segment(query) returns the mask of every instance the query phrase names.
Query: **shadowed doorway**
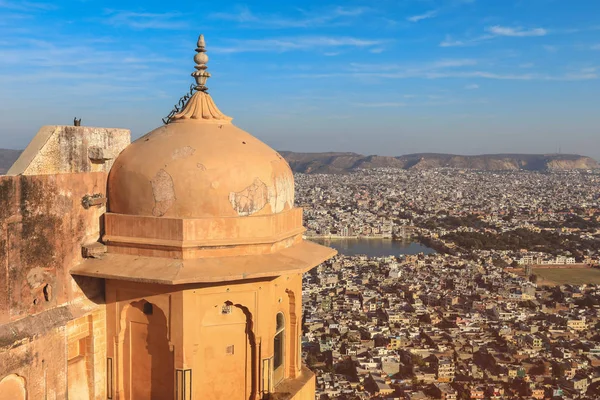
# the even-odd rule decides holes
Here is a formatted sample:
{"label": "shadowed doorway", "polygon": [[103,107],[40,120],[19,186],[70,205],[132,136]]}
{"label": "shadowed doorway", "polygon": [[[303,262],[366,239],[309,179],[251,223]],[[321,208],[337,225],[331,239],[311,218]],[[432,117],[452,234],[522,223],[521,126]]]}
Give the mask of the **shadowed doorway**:
{"label": "shadowed doorway", "polygon": [[168,328],[165,314],[160,308],[153,304],[145,301],[131,303],[126,316],[127,322],[124,340],[124,373],[125,393],[129,395],[128,400],[161,400],[174,398],[174,368],[173,353],[170,348],[167,332]]}

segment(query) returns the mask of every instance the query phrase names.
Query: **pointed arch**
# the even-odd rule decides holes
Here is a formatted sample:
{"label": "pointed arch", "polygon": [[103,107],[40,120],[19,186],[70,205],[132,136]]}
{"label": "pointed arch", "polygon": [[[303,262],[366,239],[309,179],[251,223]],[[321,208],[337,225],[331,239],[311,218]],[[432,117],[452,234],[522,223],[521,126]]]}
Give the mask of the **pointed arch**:
{"label": "pointed arch", "polygon": [[251,368],[251,375],[250,379],[251,385],[249,400],[254,400],[259,398],[258,389],[258,384],[259,380],[258,373],[258,349],[256,337],[254,331],[254,323],[253,316],[249,308],[241,304],[227,300],[224,304],[235,307],[242,311],[246,318],[245,332],[247,336],[250,348]]}
{"label": "pointed arch", "polygon": [[[127,303],[122,309],[120,315],[117,350],[118,358],[117,386],[119,393],[119,397],[128,398],[135,392],[143,392],[147,395],[163,397],[172,394],[174,390],[174,357],[173,346],[170,340],[168,319],[165,311],[156,304],[143,299]],[[136,354],[136,368],[133,368],[133,353]]]}
{"label": "pointed arch", "polygon": [[299,313],[296,312],[297,305],[295,292],[289,289],[285,289],[288,296],[289,316],[290,316],[289,321],[289,350],[288,354],[290,355],[289,374],[289,378],[296,378],[301,365],[300,356],[301,358],[300,347],[299,329],[300,325]]}
{"label": "pointed arch", "polygon": [[16,374],[11,374],[4,377],[0,380],[0,400],[26,400],[27,396],[26,383],[25,378],[22,377]]}

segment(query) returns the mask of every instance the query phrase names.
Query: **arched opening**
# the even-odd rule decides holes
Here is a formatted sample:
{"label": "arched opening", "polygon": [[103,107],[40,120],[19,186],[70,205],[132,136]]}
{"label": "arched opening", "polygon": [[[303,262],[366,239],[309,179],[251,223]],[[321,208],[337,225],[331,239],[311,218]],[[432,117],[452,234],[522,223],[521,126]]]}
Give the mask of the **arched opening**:
{"label": "arched opening", "polygon": [[27,394],[25,384],[25,379],[15,374],[12,374],[5,377],[0,380],[0,400],[24,400],[27,398]]}
{"label": "arched opening", "polygon": [[288,336],[289,345],[288,349],[289,367],[288,369],[289,373],[289,378],[296,378],[301,367],[301,339],[298,328],[301,325],[296,312],[296,300],[295,293],[287,288],[286,293],[288,294],[289,310],[289,319]]}
{"label": "arched opening", "polygon": [[283,313],[279,312],[276,317],[276,329],[274,339],[273,375],[273,379],[275,385],[281,381],[284,377],[285,363],[285,319]]}
{"label": "arched opening", "polygon": [[124,358],[123,362],[124,374],[123,378],[126,398],[140,400],[168,399],[174,397],[174,360],[168,338],[168,328],[166,315],[160,307],[143,300],[131,303],[126,312],[126,322],[124,336]]}
{"label": "arched opening", "polygon": [[258,374],[257,369],[258,351],[254,334],[252,314],[246,306],[229,301],[219,304],[215,304],[214,312],[205,313],[201,322],[201,332],[199,336],[208,339],[199,342],[199,349],[194,358],[194,374],[199,377],[194,379],[194,394],[198,399],[210,392],[212,400],[254,400],[258,398]]}

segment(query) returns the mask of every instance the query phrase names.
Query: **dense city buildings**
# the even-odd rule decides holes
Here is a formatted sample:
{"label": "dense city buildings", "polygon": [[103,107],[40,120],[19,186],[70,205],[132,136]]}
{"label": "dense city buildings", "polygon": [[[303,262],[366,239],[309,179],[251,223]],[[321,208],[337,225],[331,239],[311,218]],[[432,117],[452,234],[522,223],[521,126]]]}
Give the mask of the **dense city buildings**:
{"label": "dense city buildings", "polygon": [[600,294],[598,265],[600,257],[600,175],[599,171],[541,172],[485,172],[451,169],[416,171],[388,169],[359,171],[348,175],[296,175],[297,200],[304,208],[308,237],[370,237],[374,240],[418,240],[438,250],[431,254],[379,256],[338,256],[304,276],[304,354],[309,365],[317,372],[318,399],[554,399],[599,398],[600,364]]}
{"label": "dense city buildings", "polygon": [[[433,399],[600,399],[600,172],[593,170],[547,171],[484,171],[430,166],[426,169],[364,168],[344,175],[295,174],[280,154],[233,124],[208,95],[205,44],[198,38],[194,85],[165,119],[163,125],[130,144],[129,130],[77,126],[44,126],[0,182],[0,258],[4,279],[0,281],[0,400],[53,399],[220,399],[224,400]],[[337,240],[419,243],[426,252],[340,255],[316,240],[332,243]]]}

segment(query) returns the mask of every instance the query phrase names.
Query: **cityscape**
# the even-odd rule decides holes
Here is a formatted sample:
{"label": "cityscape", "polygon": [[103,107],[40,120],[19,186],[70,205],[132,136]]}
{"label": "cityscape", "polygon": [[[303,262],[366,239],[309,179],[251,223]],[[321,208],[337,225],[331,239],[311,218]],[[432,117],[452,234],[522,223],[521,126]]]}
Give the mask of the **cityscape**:
{"label": "cityscape", "polygon": [[0,400],[600,400],[600,112],[600,0],[396,0],[176,1],[0,0],[0,311]]}
{"label": "cityscape", "polygon": [[359,171],[345,175],[296,174],[297,202],[304,208],[306,237],[331,244],[363,238],[373,241],[418,241],[437,250],[429,254],[343,255],[345,251],[304,276],[304,354],[307,364],[317,372],[318,399],[362,399],[379,398],[428,399],[594,399],[600,397],[600,338],[597,332],[600,320],[600,245],[600,171],[524,172],[489,172],[449,169],[418,171],[381,169]]}

